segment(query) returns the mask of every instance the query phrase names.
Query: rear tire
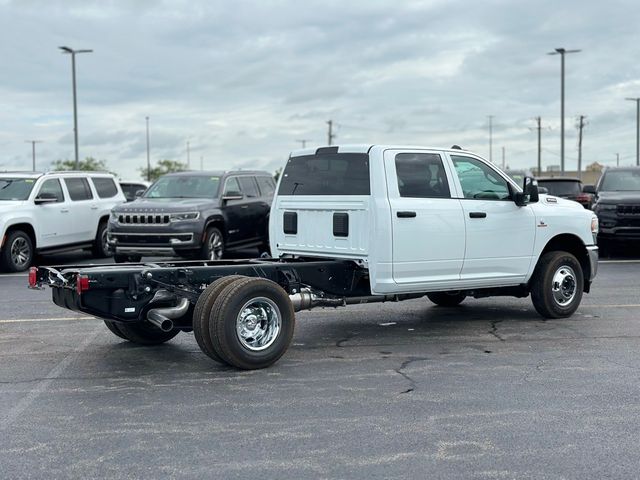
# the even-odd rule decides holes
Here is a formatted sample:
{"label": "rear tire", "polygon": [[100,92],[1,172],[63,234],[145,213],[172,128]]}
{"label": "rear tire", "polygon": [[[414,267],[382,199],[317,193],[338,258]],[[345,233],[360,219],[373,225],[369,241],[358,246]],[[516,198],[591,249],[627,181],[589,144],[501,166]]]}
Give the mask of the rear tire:
{"label": "rear tire", "polygon": [[287,293],[275,282],[261,278],[242,278],[234,281],[223,289],[214,303],[209,319],[210,336],[215,353],[228,364],[240,369],[248,370],[265,368],[276,362],[286,351],[291,342],[295,326],[295,316],[292,304]]}
{"label": "rear tire", "polygon": [[164,332],[158,328],[146,322],[135,322],[137,323],[121,324],[117,326],[118,329],[127,340],[140,345],[157,345],[168,341],[175,337],[179,332],[179,330],[175,329],[168,332]]}
{"label": "rear tire", "polygon": [[113,334],[122,339],[127,340],[127,337],[123,335],[121,331],[119,330],[118,326],[115,322],[108,320],[103,320],[106,326]]}
{"label": "rear tire", "polygon": [[194,309],[192,323],[194,336],[199,347],[204,353],[217,362],[222,363],[226,363],[216,352],[213,346],[209,329],[209,319],[213,305],[221,291],[234,281],[245,277],[238,275],[232,275],[225,277],[219,278],[209,285],[200,295]]}
{"label": "rear tire", "polygon": [[14,230],[8,234],[5,240],[3,248],[0,254],[0,260],[3,270],[10,272],[19,272],[27,270],[32,264],[34,257],[34,251],[33,244],[30,237],[23,230]]}
{"label": "rear tire", "polygon": [[533,304],[537,312],[545,318],[565,318],[570,316],[578,309],[582,297],[584,280],[581,266],[575,256],[570,253],[562,251],[552,251],[543,255],[539,260],[531,280],[531,295]]}
{"label": "rear tire", "polygon": [[99,258],[104,258],[108,257],[112,255],[109,246],[107,242],[107,221],[102,221],[98,227],[94,244],[91,250],[94,257]]}
{"label": "rear tire", "polygon": [[427,295],[428,299],[437,305],[445,307],[453,307],[457,306],[465,299],[467,295],[465,293],[457,291],[451,292],[438,292],[428,293]]}

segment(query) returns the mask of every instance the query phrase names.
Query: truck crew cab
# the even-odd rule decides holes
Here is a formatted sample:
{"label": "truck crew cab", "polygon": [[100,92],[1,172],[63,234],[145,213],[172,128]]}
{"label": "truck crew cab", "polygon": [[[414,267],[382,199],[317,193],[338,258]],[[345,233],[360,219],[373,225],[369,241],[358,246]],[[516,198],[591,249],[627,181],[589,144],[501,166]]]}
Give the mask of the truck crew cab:
{"label": "truck crew cab", "polygon": [[156,264],[121,267],[68,267],[63,270],[47,267],[31,271],[30,284],[35,287],[45,283],[51,285],[56,304],[102,317],[114,334],[138,343],[160,343],[191,327],[202,350],[215,360],[244,369],[263,368],[275,362],[286,350],[293,336],[294,312],[319,306],[343,306],[348,304],[400,300],[425,296],[436,304],[453,307],[468,297],[503,295],[525,297],[531,294],[535,309],[546,318],[568,317],[574,313],[597,273],[597,217],[574,202],[539,194],[534,179],[526,178],[522,189],[483,158],[464,150],[374,145],[348,145],[293,151],[282,173],[272,207],[269,228],[273,259]]}

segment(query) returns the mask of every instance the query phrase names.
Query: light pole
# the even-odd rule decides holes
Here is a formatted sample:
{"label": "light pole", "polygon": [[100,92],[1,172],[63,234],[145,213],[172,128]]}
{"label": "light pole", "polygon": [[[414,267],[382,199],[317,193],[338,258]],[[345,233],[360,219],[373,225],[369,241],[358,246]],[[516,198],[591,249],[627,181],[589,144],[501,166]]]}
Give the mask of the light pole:
{"label": "light pole", "polygon": [[186,142],[187,148],[186,152],[187,154],[187,170],[190,170],[190,142],[188,141]]}
{"label": "light pole", "polygon": [[75,50],[66,46],[58,47],[63,53],[71,55],[72,61],[72,75],[73,97],[74,128],[75,161],[75,169],[78,170],[79,168],[78,137],[77,111],[76,78],[75,55],[81,53],[90,53],[94,51],[90,49],[83,49]]}
{"label": "light pole", "polygon": [[568,50],[564,48],[556,48],[554,52],[549,52],[548,55],[561,55],[561,174],[564,175],[565,169],[565,160],[564,156],[565,148],[565,133],[564,122],[565,116],[564,112],[565,94],[565,54],[570,53],[577,53],[581,51],[580,49]]}
{"label": "light pole", "polygon": [[636,165],[640,167],[640,96],[635,98],[626,98],[626,100],[632,101],[636,102]]}
{"label": "light pole", "polygon": [[493,162],[492,157],[492,141],[493,121],[494,115],[488,115],[487,118],[488,118],[489,128],[489,158],[490,162]]}
{"label": "light pole", "polygon": [[41,143],[44,141],[36,140],[25,140],[25,143],[31,143],[32,145],[32,171],[36,172],[36,153],[35,144],[37,143]]}
{"label": "light pole", "polygon": [[301,143],[301,147],[302,149],[306,148],[306,144],[308,141],[312,141],[309,139],[298,139],[300,140],[296,140],[296,141]]}
{"label": "light pole", "polygon": [[147,165],[147,181],[150,182],[150,152],[149,131],[149,116],[145,116],[146,122],[146,143]]}

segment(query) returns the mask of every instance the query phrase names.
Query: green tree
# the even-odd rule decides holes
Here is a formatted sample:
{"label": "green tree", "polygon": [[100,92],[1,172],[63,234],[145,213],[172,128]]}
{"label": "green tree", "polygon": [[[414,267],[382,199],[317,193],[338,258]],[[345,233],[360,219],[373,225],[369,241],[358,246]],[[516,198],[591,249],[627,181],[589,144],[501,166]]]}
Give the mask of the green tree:
{"label": "green tree", "polygon": [[274,173],[274,175],[273,175],[276,182],[277,183],[282,172],[282,168],[278,168]]}
{"label": "green tree", "polygon": [[62,160],[56,160],[53,164],[53,170],[60,171],[78,170],[85,171],[108,171],[106,160],[98,160],[93,157],[87,157],[83,160],[79,160],[78,167],[76,169],[75,161],[70,159]]}
{"label": "green tree", "polygon": [[[187,164],[182,162],[165,159],[159,161],[156,165],[151,167],[149,176],[151,181],[155,181],[161,176],[168,173],[178,172],[187,170]],[[142,178],[147,179],[147,167],[139,167],[138,170]]]}

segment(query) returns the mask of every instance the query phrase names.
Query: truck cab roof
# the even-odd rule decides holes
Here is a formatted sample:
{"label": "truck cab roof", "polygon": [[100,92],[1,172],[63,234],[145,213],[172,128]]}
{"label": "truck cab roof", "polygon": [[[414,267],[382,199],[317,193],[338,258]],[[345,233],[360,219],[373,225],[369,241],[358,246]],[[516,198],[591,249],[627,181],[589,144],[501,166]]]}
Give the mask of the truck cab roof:
{"label": "truck cab roof", "polygon": [[426,146],[408,145],[378,144],[346,144],[342,145],[330,145],[296,150],[291,152],[290,156],[293,157],[319,154],[340,153],[368,153],[374,148],[383,150],[394,149],[405,149],[428,150],[444,151],[448,152],[457,153],[465,152],[465,149],[453,148],[431,147]]}

